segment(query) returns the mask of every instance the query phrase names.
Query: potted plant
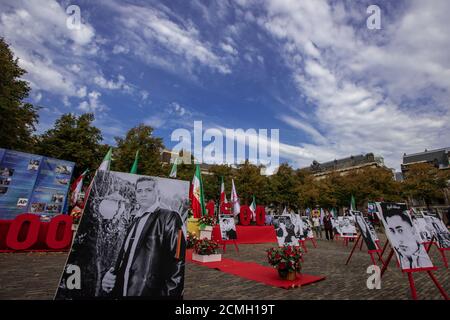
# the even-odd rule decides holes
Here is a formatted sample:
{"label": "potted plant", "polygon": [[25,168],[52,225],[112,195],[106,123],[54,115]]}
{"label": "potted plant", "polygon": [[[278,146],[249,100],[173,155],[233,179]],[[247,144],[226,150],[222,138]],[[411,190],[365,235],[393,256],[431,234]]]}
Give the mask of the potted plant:
{"label": "potted plant", "polygon": [[187,238],[186,245],[187,249],[191,249],[194,248],[195,244],[198,239],[196,234],[193,232],[189,232],[189,230],[187,234]]}
{"label": "potted plant", "polygon": [[221,261],[221,254],[218,253],[219,244],[215,241],[207,239],[201,239],[196,241],[194,247],[194,251],[192,255],[192,259],[196,261],[203,262],[210,262]]}
{"label": "potted plant", "polygon": [[301,266],[300,262],[302,255],[300,247],[285,246],[283,247],[275,248],[271,248],[267,250],[268,263],[278,270],[280,278],[292,281],[296,279],[297,273],[301,271]]}
{"label": "potted plant", "polygon": [[206,238],[210,240],[211,238],[213,226],[215,225],[215,221],[216,221],[215,217],[212,217],[208,215],[205,215],[198,219],[198,220],[200,231],[200,237],[201,239]]}

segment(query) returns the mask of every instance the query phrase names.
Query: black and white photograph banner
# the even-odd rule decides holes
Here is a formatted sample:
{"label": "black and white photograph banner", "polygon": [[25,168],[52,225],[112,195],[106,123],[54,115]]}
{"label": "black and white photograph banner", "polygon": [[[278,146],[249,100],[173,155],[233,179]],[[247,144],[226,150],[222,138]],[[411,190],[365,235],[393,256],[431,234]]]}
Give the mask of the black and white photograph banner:
{"label": "black and white photograph banner", "polygon": [[220,215],[219,218],[219,223],[221,234],[222,241],[223,240],[236,240],[237,238],[236,228],[235,224],[234,217],[229,215]]}
{"label": "black and white photograph banner", "polygon": [[391,203],[377,203],[383,225],[385,229],[386,235],[391,246],[394,250],[402,270],[411,270],[434,267],[432,263],[417,231],[413,224],[412,220],[405,204]]}
{"label": "black and white photograph banner", "polygon": [[274,216],[273,223],[276,233],[278,245],[281,247],[286,245],[295,246],[299,246],[299,240],[296,235],[295,231],[295,227],[289,215],[283,215],[279,216]]}
{"label": "black and white photograph banner", "polygon": [[368,250],[377,250],[376,240],[373,236],[371,232],[370,228],[365,219],[362,213],[358,211],[353,211],[352,213],[354,217],[359,230],[363,239],[367,246]]}
{"label": "black and white photograph banner", "polygon": [[109,171],[98,171],[94,180],[84,212],[56,293],[55,299],[82,299],[97,298],[118,299],[126,297],[143,297],[147,298],[170,297],[181,298],[183,293],[185,261],[186,231],[185,222],[187,218],[189,205],[188,195],[190,182],[184,181]]}

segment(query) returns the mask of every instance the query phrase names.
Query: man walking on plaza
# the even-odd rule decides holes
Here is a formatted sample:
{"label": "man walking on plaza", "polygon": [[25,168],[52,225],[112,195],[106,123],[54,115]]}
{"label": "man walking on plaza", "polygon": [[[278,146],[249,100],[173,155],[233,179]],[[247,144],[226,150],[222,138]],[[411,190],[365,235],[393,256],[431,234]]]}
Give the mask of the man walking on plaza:
{"label": "man walking on plaza", "polygon": [[333,240],[333,228],[332,224],[331,215],[328,211],[323,220],[325,231],[327,241],[328,240]]}
{"label": "man walking on plaza", "polygon": [[316,238],[318,238],[322,239],[322,233],[320,221],[320,217],[316,215],[312,217],[313,227],[313,228],[316,235]]}

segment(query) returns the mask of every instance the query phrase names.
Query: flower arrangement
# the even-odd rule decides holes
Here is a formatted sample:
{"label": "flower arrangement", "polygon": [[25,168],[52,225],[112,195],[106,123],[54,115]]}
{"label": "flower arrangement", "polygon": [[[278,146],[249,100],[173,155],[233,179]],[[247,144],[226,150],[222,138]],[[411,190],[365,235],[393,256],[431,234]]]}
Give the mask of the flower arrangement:
{"label": "flower arrangement", "polygon": [[216,218],[208,215],[204,215],[198,219],[198,224],[199,222],[200,229],[204,229],[205,226],[214,226],[216,223]]}
{"label": "flower arrangement", "polygon": [[191,232],[188,232],[187,237],[186,245],[188,249],[194,248],[195,244],[198,240],[198,239],[195,233]]}
{"label": "flower arrangement", "polygon": [[70,212],[70,216],[71,216],[73,220],[73,224],[79,224],[82,214],[82,211],[80,209],[78,210],[72,210],[71,214]]}
{"label": "flower arrangement", "polygon": [[196,253],[200,255],[207,255],[216,254],[219,247],[219,245],[216,241],[212,240],[204,239],[200,239],[202,240],[198,240],[195,242],[194,249],[195,253]]}
{"label": "flower arrangement", "polygon": [[280,271],[288,271],[286,272],[292,271],[292,272],[296,271],[300,272],[301,267],[300,262],[302,254],[300,247],[285,246],[278,248],[271,248],[266,251],[268,259],[269,264],[276,268]]}

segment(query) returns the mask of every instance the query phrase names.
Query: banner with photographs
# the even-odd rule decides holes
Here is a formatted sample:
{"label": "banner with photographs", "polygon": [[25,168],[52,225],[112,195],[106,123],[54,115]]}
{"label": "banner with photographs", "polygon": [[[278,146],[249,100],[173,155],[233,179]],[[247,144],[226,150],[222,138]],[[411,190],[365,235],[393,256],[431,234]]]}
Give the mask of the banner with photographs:
{"label": "banner with photographs", "polygon": [[295,213],[291,213],[290,215],[292,223],[293,223],[294,227],[295,236],[300,240],[304,240],[306,239],[308,234],[307,233],[304,227],[303,222],[303,221],[300,215]]}
{"label": "banner with photographs", "polygon": [[75,164],[72,162],[50,158],[32,154],[3,149],[0,149],[0,219],[13,219],[19,214],[26,212],[34,213],[50,219],[54,215],[66,212],[64,211],[73,170]]}
{"label": "banner with photographs", "polygon": [[337,233],[342,237],[355,237],[357,233],[356,230],[354,217],[350,216],[339,216],[338,219],[332,219],[332,223],[335,233]]}
{"label": "banner with photographs", "polygon": [[311,239],[314,238],[312,224],[309,218],[305,216],[303,216],[301,217],[303,224],[302,223],[303,230],[303,234],[307,239]]}
{"label": "banner with photographs", "polygon": [[406,204],[390,203],[377,203],[377,207],[380,214],[382,223],[383,223],[386,235],[391,246],[394,250],[402,270],[410,270],[426,268],[431,268],[433,265],[418,233],[414,226],[408,210]]}
{"label": "banner with photographs", "polygon": [[369,226],[362,213],[358,211],[351,211],[351,213],[355,219],[357,225],[363,239],[367,246],[368,250],[377,250],[378,248],[376,244],[376,240],[373,236]]}
{"label": "banner with photographs", "polygon": [[377,234],[373,225],[369,220],[368,217],[364,217],[365,220],[367,225],[369,228],[369,232],[371,233],[372,239],[374,239],[376,241],[380,240],[379,239]]}
{"label": "banner with photographs", "polygon": [[413,225],[417,232],[419,236],[422,243],[425,243],[431,241],[433,236],[433,232],[432,227],[428,225],[426,220],[425,219],[423,212],[416,210],[412,209],[411,211],[410,209],[410,215]]}
{"label": "banner with photographs", "polygon": [[[152,177],[109,171],[98,171],[86,204],[85,210],[72,246],[56,295],[55,299],[80,299],[99,298],[118,299],[126,297],[143,297],[147,298],[170,297],[181,297],[184,284],[184,265],[186,238],[186,223],[189,206],[189,182],[171,179]],[[74,272],[78,272],[79,282],[74,284],[73,277]]]}
{"label": "banner with photographs", "polygon": [[275,230],[277,238],[278,245],[281,247],[286,245],[293,246],[299,246],[299,239],[296,234],[295,226],[292,221],[290,215],[281,215],[279,216],[274,216],[273,223]]}
{"label": "banner with photographs", "polygon": [[450,248],[450,233],[449,231],[441,219],[437,215],[432,215],[424,214],[423,216],[426,223],[426,227],[429,232],[434,238],[440,248]]}
{"label": "banner with photographs", "polygon": [[234,217],[229,215],[219,215],[219,223],[221,234],[222,240],[236,240],[237,238],[236,228],[235,223]]}

